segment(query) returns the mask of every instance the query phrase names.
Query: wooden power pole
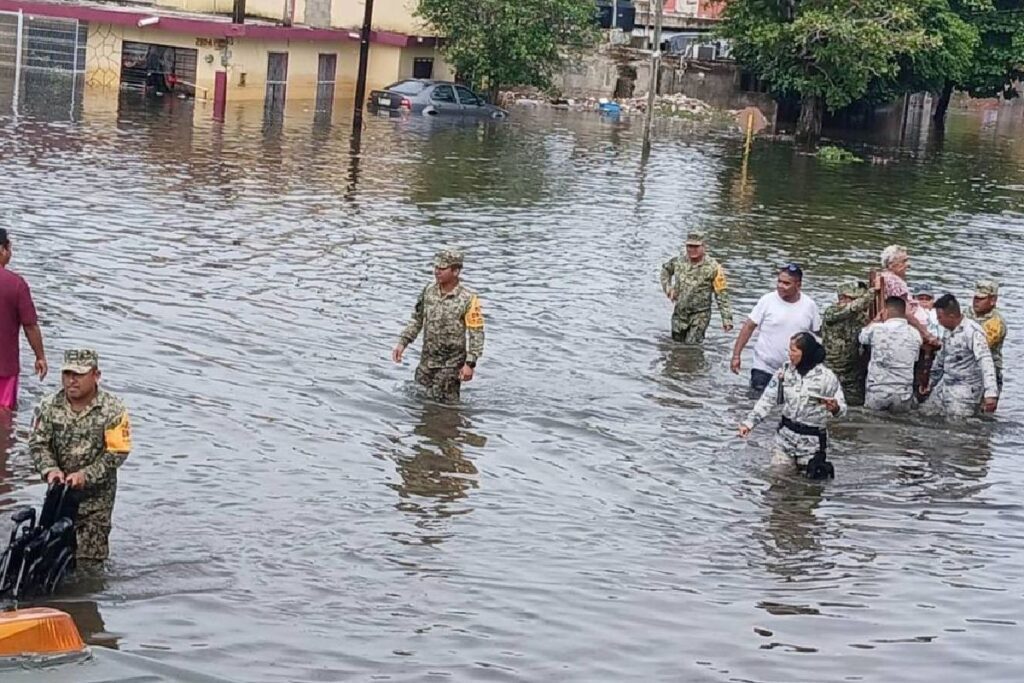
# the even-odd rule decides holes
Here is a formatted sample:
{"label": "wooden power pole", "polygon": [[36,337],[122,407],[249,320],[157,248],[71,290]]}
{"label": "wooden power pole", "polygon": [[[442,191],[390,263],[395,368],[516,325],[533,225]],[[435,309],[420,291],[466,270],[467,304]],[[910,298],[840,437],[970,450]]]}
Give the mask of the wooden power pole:
{"label": "wooden power pole", "polygon": [[355,97],[353,125],[354,129],[361,128],[365,106],[366,82],[372,25],[374,0],[365,0],[364,18],[360,36],[360,56],[357,77]]}

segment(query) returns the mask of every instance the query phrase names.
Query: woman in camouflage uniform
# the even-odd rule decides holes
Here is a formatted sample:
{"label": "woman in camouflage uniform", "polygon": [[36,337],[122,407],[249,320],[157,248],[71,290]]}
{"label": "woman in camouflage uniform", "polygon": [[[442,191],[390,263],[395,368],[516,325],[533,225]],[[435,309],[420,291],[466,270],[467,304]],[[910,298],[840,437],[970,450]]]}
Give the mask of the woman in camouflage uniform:
{"label": "woman in camouflage uniform", "polygon": [[782,415],[773,444],[771,465],[795,467],[799,470],[805,469],[811,459],[820,453],[823,461],[826,442],[826,426],[829,418],[845,414],[847,406],[841,385],[835,374],[824,365],[825,351],[812,333],[802,332],[790,338],[789,361],[774,374],[766,389],[739,429],[740,436],[745,438],[757,424],[767,418],[775,405],[782,405]]}

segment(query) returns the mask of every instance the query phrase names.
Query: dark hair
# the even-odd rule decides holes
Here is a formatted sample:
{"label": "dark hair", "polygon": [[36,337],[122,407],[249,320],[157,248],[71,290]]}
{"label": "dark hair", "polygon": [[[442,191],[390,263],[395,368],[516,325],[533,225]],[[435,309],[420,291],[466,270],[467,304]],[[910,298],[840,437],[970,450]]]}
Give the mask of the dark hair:
{"label": "dark hair", "polygon": [[941,295],[935,302],[934,305],[935,310],[940,310],[947,314],[956,316],[961,314],[961,309],[958,301],[955,296],[949,293]]}
{"label": "dark hair", "polygon": [[792,276],[802,283],[803,275],[803,271],[799,264],[790,262],[779,268],[779,274],[786,273]]}
{"label": "dark hair", "polygon": [[800,332],[790,338],[795,346],[801,350],[802,356],[800,361],[795,368],[800,375],[803,376],[812,369],[823,362],[826,356],[825,348],[820,344],[814,335],[808,332]]}
{"label": "dark hair", "polygon": [[0,247],[5,248],[10,247],[10,241],[7,229],[4,228],[0,228]]}
{"label": "dark hair", "polygon": [[899,315],[904,316],[906,313],[907,304],[903,298],[895,296],[890,296],[885,299],[885,308],[890,311]]}

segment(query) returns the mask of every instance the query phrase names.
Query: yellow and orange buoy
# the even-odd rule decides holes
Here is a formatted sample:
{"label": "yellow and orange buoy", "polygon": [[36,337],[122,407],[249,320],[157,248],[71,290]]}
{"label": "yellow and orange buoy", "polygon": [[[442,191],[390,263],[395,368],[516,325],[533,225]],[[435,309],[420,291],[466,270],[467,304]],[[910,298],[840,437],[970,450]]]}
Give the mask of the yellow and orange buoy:
{"label": "yellow and orange buoy", "polygon": [[0,612],[0,658],[64,656],[85,653],[87,649],[70,615],[55,609],[45,608],[30,608],[28,609]]}

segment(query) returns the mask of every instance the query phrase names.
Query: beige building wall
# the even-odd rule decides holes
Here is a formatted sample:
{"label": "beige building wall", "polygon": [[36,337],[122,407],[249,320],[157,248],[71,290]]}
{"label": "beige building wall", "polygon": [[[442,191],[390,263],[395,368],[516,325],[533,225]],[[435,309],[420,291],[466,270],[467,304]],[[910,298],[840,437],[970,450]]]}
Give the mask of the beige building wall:
{"label": "beige building wall", "polygon": [[[373,30],[402,33],[408,35],[432,35],[432,33],[415,14],[418,4],[417,0],[374,0]],[[365,0],[331,0],[331,26],[339,28],[357,28],[362,25],[365,8]],[[232,14],[234,0],[156,0],[156,6],[183,11],[227,15]],[[277,21],[282,21],[285,12],[286,0],[246,0],[246,15]],[[306,0],[294,0],[294,21],[297,25],[306,23]]]}
{"label": "beige building wall", "polygon": [[[327,42],[274,40],[270,41],[243,38],[220,41],[145,28],[90,24],[86,63],[86,83],[89,89],[117,89],[120,85],[121,57],[123,41],[157,44],[196,50],[196,100],[213,100],[215,72],[225,70],[228,75],[228,102],[250,100],[261,101],[265,98],[268,61],[270,52],[288,53],[286,100],[315,100],[320,54],[336,54],[335,99],[352,99],[357,74],[359,46],[355,41]],[[410,48],[373,44],[370,51],[367,79],[367,89],[380,88],[398,79],[412,76],[413,58],[420,56],[435,56],[435,78],[444,78],[451,72],[433,48]],[[226,56],[227,67],[221,64]]]}
{"label": "beige building wall", "polygon": [[444,59],[438,48],[430,46],[403,47],[399,68],[398,78],[407,78],[412,77],[415,60],[421,58],[430,58],[434,60],[432,78],[438,80],[454,80],[454,71]]}

